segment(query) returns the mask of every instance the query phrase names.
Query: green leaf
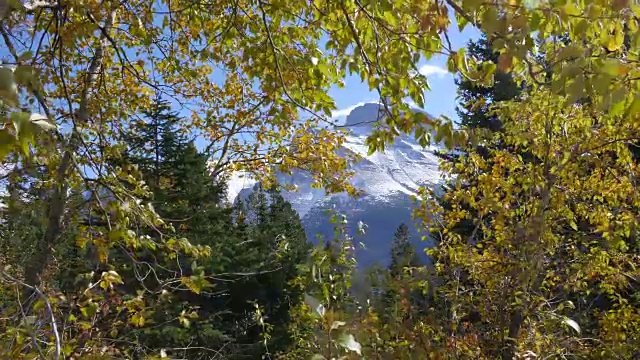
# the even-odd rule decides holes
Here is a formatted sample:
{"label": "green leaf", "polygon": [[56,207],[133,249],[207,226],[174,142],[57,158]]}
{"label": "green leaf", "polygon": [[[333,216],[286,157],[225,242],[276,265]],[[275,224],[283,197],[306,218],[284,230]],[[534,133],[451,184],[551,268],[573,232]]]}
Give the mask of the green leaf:
{"label": "green leaf", "polygon": [[30,115],[29,114],[25,112],[20,111],[18,112],[12,112],[10,116],[10,118],[14,126],[16,132],[16,136],[19,140],[21,134],[26,128],[28,124]]}
{"label": "green leaf", "polygon": [[29,66],[18,66],[15,70],[14,72],[15,80],[18,84],[29,84],[31,81],[33,77],[33,71],[31,67]]}
{"label": "green leaf", "polygon": [[180,318],[179,316],[179,321],[183,327],[188,328],[190,328],[191,322],[188,318],[181,316]]}
{"label": "green leaf", "polygon": [[605,32],[603,32],[603,39],[605,47],[610,51],[617,51],[623,44],[624,39],[623,34],[619,31],[614,34],[615,35],[610,35]]}
{"label": "green leaf", "polygon": [[624,63],[617,59],[606,59],[601,67],[601,71],[606,74],[613,76],[617,76],[625,74],[628,69],[627,68]]}
{"label": "green leaf", "polygon": [[576,76],[567,89],[569,101],[572,104],[576,102],[583,97],[584,93],[585,84],[585,80],[584,75],[580,74]]}
{"label": "green leaf", "polygon": [[15,138],[9,133],[7,129],[0,129],[0,161],[4,160],[7,155],[13,151],[15,144]]}
{"label": "green leaf", "polygon": [[625,110],[625,106],[626,102],[625,101],[627,95],[627,91],[624,87],[620,87],[612,92],[610,98],[610,107],[609,111],[610,115],[615,116],[622,115]]}
{"label": "green leaf", "polygon": [[139,313],[137,313],[133,315],[130,320],[130,323],[136,327],[143,327],[145,323],[145,318]]}
{"label": "green leaf", "polygon": [[101,278],[102,279],[101,283],[101,287],[106,290],[108,288],[113,286],[113,284],[123,284],[123,282],[120,276],[117,272],[111,270],[107,272],[103,272]]}
{"label": "green leaf", "polygon": [[576,16],[581,15],[582,12],[573,1],[568,1],[562,8],[562,12],[567,15],[570,16]]}
{"label": "green leaf", "polygon": [[558,59],[560,60],[564,60],[568,58],[574,58],[578,57],[583,56],[584,52],[584,50],[582,47],[572,44],[561,49],[559,53],[558,54]]}
{"label": "green leaf", "polygon": [[570,225],[573,230],[577,231],[578,229],[578,227],[575,221],[571,219],[569,222]]}
{"label": "green leaf", "polygon": [[182,277],[181,280],[182,284],[192,291],[197,294],[199,294],[201,289],[198,287],[190,277]]}
{"label": "green leaf", "polygon": [[572,35],[577,38],[583,35],[587,30],[589,26],[589,22],[585,19],[582,19],[572,27]]}
{"label": "green leaf", "polygon": [[92,302],[88,302],[88,303],[81,307],[80,311],[85,318],[88,318],[92,316],[97,312],[98,308],[97,304],[96,304]]}
{"label": "green leaf", "polygon": [[12,69],[7,66],[0,65],[0,92],[6,92],[10,93],[15,91],[15,77]]}
{"label": "green leaf", "polygon": [[499,22],[497,10],[495,6],[490,6],[485,9],[482,15],[481,22],[482,27],[483,27],[487,34],[492,34],[499,30]]}
{"label": "green leaf", "polygon": [[456,20],[458,27],[458,29],[461,33],[464,29],[468,24],[469,23],[466,17],[461,15],[456,12],[456,14],[455,12]]}
{"label": "green leaf", "polygon": [[211,287],[211,285],[203,276],[199,275],[193,275],[189,277],[181,277],[181,282],[188,288],[196,294],[200,294],[203,288]]}
{"label": "green leaf", "polygon": [[61,354],[65,356],[69,356],[72,355],[76,348],[75,346],[69,343],[65,343],[62,347],[61,352]]}
{"label": "green leaf", "polygon": [[[639,114],[640,112],[640,94],[636,94],[634,98],[631,103],[627,109],[625,113],[625,117],[627,118],[631,116],[633,114]],[[2,156],[0,156],[1,160]]]}

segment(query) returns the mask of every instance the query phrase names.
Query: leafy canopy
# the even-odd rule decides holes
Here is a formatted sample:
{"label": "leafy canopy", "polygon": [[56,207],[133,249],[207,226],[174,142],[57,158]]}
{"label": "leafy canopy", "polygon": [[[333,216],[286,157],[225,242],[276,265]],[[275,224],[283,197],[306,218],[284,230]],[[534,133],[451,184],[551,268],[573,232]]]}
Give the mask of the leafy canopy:
{"label": "leafy canopy", "polygon": [[[476,209],[479,216],[491,213],[492,223],[482,225],[488,250],[473,252],[462,239],[446,233],[445,229],[467,215],[461,210],[444,214],[444,247],[460,266],[473,269],[475,280],[491,290],[500,272],[515,282],[508,297],[488,293],[486,299],[517,299],[513,319],[523,319],[545,298],[539,294],[561,278],[578,290],[596,268],[609,292],[620,293],[625,285],[619,270],[634,262],[628,254],[635,229],[632,212],[637,208],[636,165],[631,162],[626,143],[637,136],[640,117],[639,19],[640,5],[628,0],[479,1],[475,0],[313,1],[136,1],[112,2],[70,0],[62,2],[0,2],[0,35],[9,55],[0,73],[0,153],[4,164],[20,167],[36,164],[44,173],[40,182],[47,199],[46,225],[37,253],[25,266],[24,282],[37,286],[63,234],[77,219],[69,209],[71,192],[90,191],[89,207],[108,220],[108,227],[96,237],[91,226],[79,228],[77,238],[102,248],[100,256],[115,246],[145,247],[174,256],[175,251],[198,257],[209,255],[208,247],[196,247],[176,236],[143,199],[149,190],[134,167],[112,165],[105,160],[124,150],[122,136],[128,120],[150,109],[155,92],[171,100],[191,116],[184,129],[203,135],[216,174],[241,168],[257,173],[269,186],[276,172],[301,168],[312,172],[317,185],[332,191],[353,190],[347,183],[349,160],[337,155],[344,134],[326,126],[335,104],[327,93],[332,86],[341,86],[346,74],[355,74],[388,101],[386,120],[366,140],[371,152],[380,151],[400,132],[414,132],[421,144],[428,145],[431,124],[448,146],[480,140],[472,130],[455,130],[449,121],[404,114],[406,96],[421,106],[428,81],[417,72],[417,62],[439,53],[449,57],[449,71],[489,87],[497,70],[513,73],[516,83],[525,82],[531,92],[519,103],[507,101],[501,107],[505,130],[503,141],[512,147],[527,146],[537,161],[524,163],[513,153],[497,149],[490,169],[481,157],[470,155],[474,163],[460,179],[475,177],[475,169],[487,170],[472,189],[456,188],[449,196]],[[486,33],[499,57],[497,63],[479,62],[448,45],[447,29],[454,17],[459,27],[474,26]],[[615,341],[617,324],[636,315],[628,304],[621,304],[616,313],[603,317],[605,334]],[[555,275],[552,258],[560,251],[576,251],[575,259],[586,267]],[[582,231],[578,220],[587,222],[599,236],[585,253],[579,238],[559,232],[563,223],[575,231]],[[157,243],[134,231],[141,224],[168,233]],[[106,291],[122,280],[108,271],[102,272]],[[117,200],[104,208],[97,184]],[[435,205],[423,204],[416,214],[427,221]],[[544,67],[531,60],[531,54],[544,54]],[[524,194],[520,203],[509,202],[513,193]],[[97,306],[89,300],[88,315],[97,314]],[[355,350],[350,336],[342,343]],[[553,41],[569,35],[569,42]],[[522,320],[511,335],[518,335]]]}

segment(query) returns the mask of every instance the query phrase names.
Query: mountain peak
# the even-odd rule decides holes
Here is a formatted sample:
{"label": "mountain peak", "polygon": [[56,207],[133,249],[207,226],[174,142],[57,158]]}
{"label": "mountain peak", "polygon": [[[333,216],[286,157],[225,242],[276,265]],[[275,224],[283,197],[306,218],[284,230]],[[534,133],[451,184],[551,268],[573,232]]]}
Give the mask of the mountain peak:
{"label": "mountain peak", "polygon": [[357,107],[356,107],[347,115],[346,120],[344,126],[350,127],[359,126],[364,126],[371,127],[376,121],[380,120],[383,116],[383,109],[381,104],[377,103],[366,103]]}
{"label": "mountain peak", "polygon": [[[343,127],[372,127],[377,122],[381,120],[385,117],[385,110],[382,103],[378,102],[369,102],[355,107],[347,114]],[[410,112],[417,113],[423,113],[430,117],[434,117],[423,110],[414,106],[409,106]]]}
{"label": "mountain peak", "polygon": [[[350,128],[340,151],[359,155],[360,160],[349,164],[355,175],[348,180],[353,186],[362,191],[362,196],[354,199],[344,193],[330,194],[313,186],[313,176],[303,171],[297,171],[292,174],[278,174],[278,180],[280,184],[294,185],[297,190],[292,192],[283,190],[282,194],[297,212],[310,239],[315,239],[317,235],[322,235],[326,238],[331,238],[334,229],[326,210],[331,209],[348,216],[350,225],[361,221],[369,227],[368,234],[358,239],[366,246],[367,250],[358,255],[360,264],[383,263],[388,260],[389,240],[400,223],[412,224],[411,213],[414,206],[413,197],[418,195],[421,185],[436,189],[442,180],[442,174],[439,168],[439,158],[435,155],[433,146],[425,148],[419,145],[410,134],[403,134],[397,137],[382,151],[369,155],[366,140],[376,122],[383,118],[383,105],[379,103],[365,103],[351,109],[344,122],[345,126]],[[228,183],[229,201],[233,202],[236,198],[245,199],[252,191],[256,179],[240,174],[233,174]],[[409,107],[411,112],[425,112],[419,108]],[[415,234],[416,239],[421,238]]]}

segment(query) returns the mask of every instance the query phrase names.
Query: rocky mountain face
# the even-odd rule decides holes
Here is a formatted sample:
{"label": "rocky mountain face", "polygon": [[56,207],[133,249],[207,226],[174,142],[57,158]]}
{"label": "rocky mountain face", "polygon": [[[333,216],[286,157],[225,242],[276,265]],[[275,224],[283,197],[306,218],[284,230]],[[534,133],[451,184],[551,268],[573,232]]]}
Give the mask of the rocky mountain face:
{"label": "rocky mountain face", "polygon": [[[328,209],[347,216],[348,226],[354,237],[354,243],[358,245],[357,255],[360,266],[368,266],[374,264],[385,264],[389,258],[389,252],[394,232],[399,225],[404,222],[412,229],[411,211],[414,204],[412,198],[420,186],[436,187],[441,181],[438,157],[433,153],[441,147],[422,148],[409,136],[400,136],[383,152],[368,156],[365,141],[378,117],[380,105],[376,103],[368,103],[356,108],[343,120],[350,132],[343,150],[353,152],[362,156],[362,160],[352,165],[355,175],[351,180],[355,186],[363,191],[363,195],[355,199],[345,194],[335,194],[327,195],[323,189],[315,189],[311,187],[311,177],[302,171],[291,174],[278,177],[281,184],[294,184],[298,190],[294,192],[283,192],[283,196],[289,201],[300,216],[310,239],[315,239],[319,236],[332,237],[334,225],[330,223]],[[234,201],[238,198],[245,198],[252,192],[255,181],[236,173],[229,182],[229,200]],[[413,240],[418,250],[429,246],[429,240],[420,241],[420,234],[413,230]],[[359,221],[364,225],[365,235],[358,235]]]}

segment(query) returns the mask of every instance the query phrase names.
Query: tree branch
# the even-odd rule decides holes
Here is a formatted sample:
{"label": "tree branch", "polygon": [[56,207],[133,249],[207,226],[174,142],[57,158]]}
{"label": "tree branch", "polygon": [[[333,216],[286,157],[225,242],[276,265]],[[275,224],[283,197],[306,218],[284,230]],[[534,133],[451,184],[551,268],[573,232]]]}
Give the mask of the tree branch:
{"label": "tree branch", "polygon": [[[39,284],[40,273],[47,263],[51,252],[50,247],[54,246],[60,234],[62,225],[61,221],[65,206],[68,189],[66,178],[73,162],[73,156],[77,149],[80,140],[80,135],[75,129],[68,138],[62,158],[56,174],[55,182],[56,186],[51,199],[48,214],[48,222],[43,241],[39,244],[34,257],[25,268],[25,281],[35,285]],[[102,65],[108,43],[104,31],[100,37],[98,46],[86,72],[85,82],[82,90],[78,109],[75,116],[82,124],[89,121],[89,107],[90,93],[98,78],[98,70]],[[104,25],[107,35],[111,30],[115,21],[117,7],[110,11]]]}
{"label": "tree branch", "polygon": [[[16,65],[22,65],[22,63],[19,59],[18,53],[15,47],[11,41],[7,29],[6,30],[3,23],[0,19],[0,33],[10,53],[14,58],[16,62]],[[46,116],[51,122],[53,120],[50,112],[45,100],[44,96],[36,89],[30,86],[29,85],[29,90],[33,93]]]}
{"label": "tree branch", "polygon": [[60,336],[58,331],[54,313],[51,304],[45,295],[35,286],[30,285],[19,280],[15,278],[4,272],[0,272],[0,275],[10,281],[27,288],[35,293],[44,301],[47,311],[49,315],[53,333],[55,341],[55,358],[56,360],[60,359],[61,349],[61,343]]}

